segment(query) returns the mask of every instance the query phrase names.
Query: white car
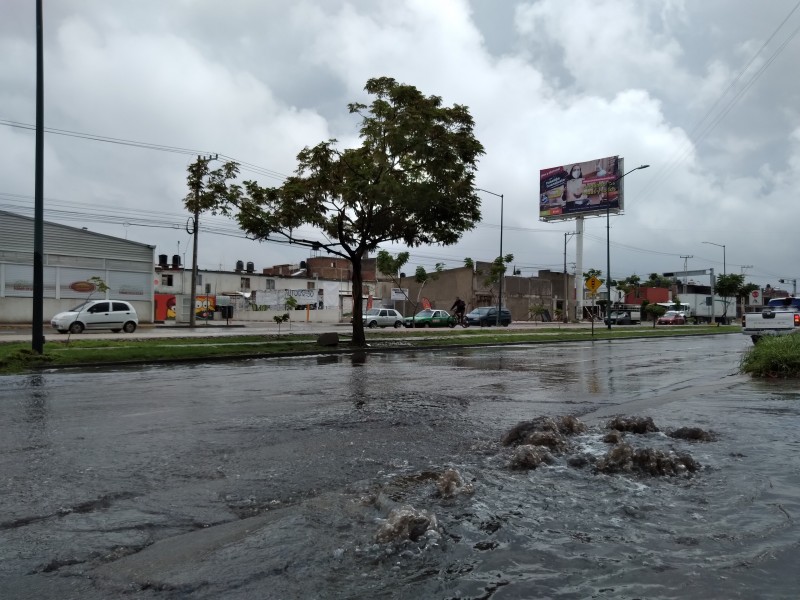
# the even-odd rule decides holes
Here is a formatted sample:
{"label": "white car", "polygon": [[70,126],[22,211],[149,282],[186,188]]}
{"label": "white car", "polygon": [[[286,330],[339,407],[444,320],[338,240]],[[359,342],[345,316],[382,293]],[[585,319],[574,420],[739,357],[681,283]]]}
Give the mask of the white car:
{"label": "white car", "polygon": [[51,320],[51,326],[60,333],[68,333],[78,334],[87,329],[109,329],[113,332],[120,332],[133,333],[138,325],[138,316],[133,306],[126,301],[110,300],[89,300],[67,311],[56,314]]}
{"label": "white car", "polygon": [[370,328],[383,327],[391,327],[398,328],[403,325],[403,317],[399,312],[393,309],[381,308],[373,308],[366,311],[362,317],[363,325]]}

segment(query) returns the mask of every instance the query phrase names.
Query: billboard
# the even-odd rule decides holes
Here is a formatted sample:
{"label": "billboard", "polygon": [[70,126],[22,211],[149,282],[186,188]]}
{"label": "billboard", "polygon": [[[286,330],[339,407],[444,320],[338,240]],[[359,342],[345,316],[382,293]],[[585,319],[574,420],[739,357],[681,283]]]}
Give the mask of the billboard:
{"label": "billboard", "polygon": [[548,168],[540,170],[540,199],[539,216],[542,221],[564,220],[578,217],[605,214],[607,210],[618,214],[623,208],[623,181],[620,177],[624,171],[623,159],[617,156],[612,156],[579,163]]}

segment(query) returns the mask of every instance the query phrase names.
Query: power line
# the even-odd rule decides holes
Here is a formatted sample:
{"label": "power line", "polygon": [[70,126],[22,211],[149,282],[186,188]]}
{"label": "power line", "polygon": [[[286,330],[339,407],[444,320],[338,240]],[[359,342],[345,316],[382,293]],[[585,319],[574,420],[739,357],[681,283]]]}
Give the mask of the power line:
{"label": "power line", "polygon": [[[240,165],[240,170],[247,171],[284,181],[289,176],[277,171],[256,165],[222,154],[201,150],[131,140],[49,127],[45,127],[44,131],[51,134],[93,141],[118,145],[191,156],[211,154],[217,154],[227,160],[235,162]],[[0,124],[15,128],[30,130],[36,130],[34,125],[4,119],[0,119]]]}
{"label": "power line", "polygon": [[795,29],[778,47],[767,60],[744,85],[726,103],[713,119],[712,114],[741,80],[759,56],[767,47],[800,6],[800,0],[776,27],[772,33],[712,105],[703,117],[693,126],[688,135],[688,140],[683,143],[659,171],[655,177],[649,180],[642,190],[643,195],[655,189],[677,169],[691,153],[693,146],[713,131],[716,127],[730,112],[745,94],[783,51],[791,40],[797,35],[800,28]]}

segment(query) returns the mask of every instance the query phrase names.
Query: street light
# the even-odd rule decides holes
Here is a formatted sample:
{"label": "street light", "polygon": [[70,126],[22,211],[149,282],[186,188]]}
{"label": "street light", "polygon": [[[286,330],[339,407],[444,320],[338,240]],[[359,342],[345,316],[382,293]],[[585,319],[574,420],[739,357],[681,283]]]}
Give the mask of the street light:
{"label": "street light", "polygon": [[726,255],[725,257],[726,246],[722,244],[715,243],[713,242],[704,241],[701,243],[713,245],[723,248],[723,275],[727,274],[726,273]]}
{"label": "street light", "polygon": [[[608,182],[606,182],[606,206],[607,228],[607,263],[606,286],[608,293],[608,309],[610,309],[611,299],[611,272],[610,249],[610,199],[608,196]],[[634,171],[644,169],[651,165],[641,165],[627,172],[613,180],[610,184],[615,184]],[[611,331],[611,323],[610,312],[608,312],[607,329]]]}
{"label": "street light", "polygon": [[496,324],[499,328],[501,320],[500,316],[502,304],[503,282],[504,278],[503,253],[503,204],[504,198],[503,194],[499,194],[480,188],[474,188],[478,191],[485,192],[500,198],[501,204],[500,240],[500,263],[501,269],[499,287],[498,303],[497,307]]}

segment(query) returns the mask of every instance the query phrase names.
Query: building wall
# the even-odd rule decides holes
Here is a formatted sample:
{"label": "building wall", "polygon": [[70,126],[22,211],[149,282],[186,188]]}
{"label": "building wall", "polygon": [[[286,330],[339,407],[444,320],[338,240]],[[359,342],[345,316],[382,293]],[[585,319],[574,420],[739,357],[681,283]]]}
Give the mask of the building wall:
{"label": "building wall", "polygon": [[[401,287],[408,288],[410,301],[395,303],[395,307],[406,316],[410,316],[413,312],[418,299],[428,298],[433,308],[450,310],[457,296],[462,298],[467,304],[467,311],[480,306],[496,305],[499,285],[486,286],[484,273],[488,271],[489,263],[479,263],[475,266],[481,273],[466,267],[447,270],[438,274],[437,278],[428,282],[423,287],[416,283],[413,277],[401,278]],[[503,304],[511,310],[513,319],[517,321],[533,320],[530,309],[531,305],[541,304],[547,307],[552,317],[555,307],[552,282],[548,279],[535,277],[506,276],[503,285]],[[422,309],[417,305],[416,310]]]}
{"label": "building wall", "polygon": [[637,289],[625,295],[625,304],[634,304],[639,305],[646,299],[649,303],[668,302],[671,300],[671,294],[670,290],[666,288],[646,287],[638,287]]}
{"label": "building wall", "polygon": [[[349,282],[329,281],[306,277],[284,277],[245,271],[214,271],[198,270],[198,283],[196,295],[202,298],[198,300],[198,307],[202,306],[203,298],[213,295],[217,305],[229,304],[234,307],[234,321],[272,322],[274,316],[286,312],[279,299],[288,295],[296,297],[301,304],[312,299],[316,307],[307,311],[302,308],[293,312],[292,319],[313,322],[336,323],[349,316],[346,306],[350,290]],[[156,293],[171,294],[178,297],[191,295],[191,270],[162,268],[157,271]],[[279,272],[281,269],[264,269],[270,272]],[[320,297],[324,308],[319,308]],[[221,318],[217,312],[213,318]]]}
{"label": "building wall", "polygon": [[[43,308],[46,323],[55,314],[73,307],[88,298],[104,297],[89,287],[88,280],[93,277],[100,277],[110,288],[105,297],[130,301],[136,309],[141,323],[153,322],[154,262],[154,247],[144,244],[49,222],[43,222],[43,275],[44,279]],[[30,323],[33,316],[33,260],[34,218],[0,210],[0,314],[4,323]]]}

